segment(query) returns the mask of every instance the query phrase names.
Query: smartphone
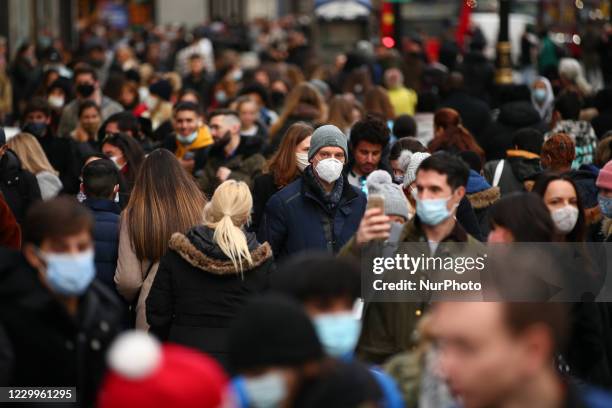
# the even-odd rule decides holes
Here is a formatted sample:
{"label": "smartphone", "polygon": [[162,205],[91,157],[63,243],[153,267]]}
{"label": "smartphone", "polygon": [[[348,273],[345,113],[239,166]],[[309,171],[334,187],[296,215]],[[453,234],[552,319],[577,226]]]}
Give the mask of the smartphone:
{"label": "smartphone", "polygon": [[372,194],[368,196],[368,199],[366,209],[376,208],[380,208],[380,209],[384,215],[385,209],[385,199],[383,195],[377,194]]}
{"label": "smartphone", "polygon": [[193,152],[189,151],[183,155],[183,160],[187,161],[192,160],[193,160],[195,156]]}

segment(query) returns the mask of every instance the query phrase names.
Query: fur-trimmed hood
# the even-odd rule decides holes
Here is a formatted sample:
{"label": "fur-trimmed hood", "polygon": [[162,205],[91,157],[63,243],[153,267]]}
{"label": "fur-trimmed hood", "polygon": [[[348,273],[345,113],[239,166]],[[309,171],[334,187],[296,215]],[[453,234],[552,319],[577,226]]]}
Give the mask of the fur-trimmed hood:
{"label": "fur-trimmed hood", "polygon": [[[186,261],[193,266],[206,272],[218,275],[238,274],[241,270],[236,270],[233,263],[220,249],[213,241],[214,230],[204,226],[199,226],[191,229],[187,234],[178,233],[174,233],[171,238],[169,244],[169,248],[173,250]],[[244,264],[243,271],[248,271],[260,266],[272,257],[272,249],[268,243],[260,244],[256,241],[254,234],[246,233],[253,265]]]}
{"label": "fur-trimmed hood", "polygon": [[480,191],[476,193],[471,194],[467,194],[468,199],[474,209],[481,209],[486,208],[490,206],[496,202],[501,197],[500,189],[497,185],[496,187],[491,187],[485,190]]}
{"label": "fur-trimmed hood", "polygon": [[601,227],[601,232],[604,238],[605,239],[607,239],[611,234],[612,236],[612,218],[604,217],[603,216]]}

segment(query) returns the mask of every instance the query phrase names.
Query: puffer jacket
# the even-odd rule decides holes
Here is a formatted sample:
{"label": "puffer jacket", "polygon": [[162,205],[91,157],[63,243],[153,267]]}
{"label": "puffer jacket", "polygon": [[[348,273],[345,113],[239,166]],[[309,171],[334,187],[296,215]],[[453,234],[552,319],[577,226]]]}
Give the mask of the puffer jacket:
{"label": "puffer jacket", "polygon": [[268,287],[269,277],[274,267],[271,247],[268,243],[260,244],[252,233],[246,233],[247,242],[253,263],[249,265],[245,264],[242,271],[238,270],[213,239],[214,230],[205,226],[196,226],[185,234],[174,233],[169,243],[169,250],[162,258],[146,302],[146,316],[151,331],[162,340],[174,342],[198,349],[212,356],[225,365],[228,357],[228,328],[234,317],[244,305],[249,297],[265,291]]}

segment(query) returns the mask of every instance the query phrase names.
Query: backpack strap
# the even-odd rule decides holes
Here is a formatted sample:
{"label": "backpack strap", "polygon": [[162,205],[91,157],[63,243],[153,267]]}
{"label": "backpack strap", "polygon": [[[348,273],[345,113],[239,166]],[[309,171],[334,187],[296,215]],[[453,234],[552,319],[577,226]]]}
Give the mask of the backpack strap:
{"label": "backpack strap", "polygon": [[501,159],[496,166],[493,179],[492,187],[494,187],[498,186],[504,167],[505,160]]}

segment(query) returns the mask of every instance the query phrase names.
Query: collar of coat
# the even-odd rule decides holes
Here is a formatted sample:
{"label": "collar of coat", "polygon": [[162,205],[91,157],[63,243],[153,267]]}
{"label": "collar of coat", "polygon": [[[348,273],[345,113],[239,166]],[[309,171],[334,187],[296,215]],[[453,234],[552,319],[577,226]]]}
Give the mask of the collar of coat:
{"label": "collar of coat", "polygon": [[474,209],[481,209],[486,208],[490,206],[497,201],[500,197],[500,188],[497,186],[471,194],[468,194],[467,197],[471,204]]}
{"label": "collar of coat", "polygon": [[506,157],[510,158],[511,157],[515,157],[529,159],[538,159],[541,157],[540,156],[534,153],[525,150],[515,149],[511,149],[506,151]]}
{"label": "collar of coat", "polygon": [[[312,170],[312,166],[307,167],[302,175],[302,194],[311,198],[324,208],[327,211],[329,211],[326,201],[322,196],[322,188],[315,179],[314,173]],[[345,203],[349,202],[358,197],[358,193],[353,188],[346,178],[347,177],[343,173],[342,187],[340,198],[336,204],[335,209]]]}
{"label": "collar of coat", "polygon": [[[427,238],[419,220],[418,216],[415,215],[412,219],[405,224],[399,238],[399,242],[427,242]],[[476,239],[469,235],[456,220],[454,227],[448,236],[442,241],[445,242],[478,242]]]}
{"label": "collar of coat", "polygon": [[[196,248],[184,234],[180,233],[174,233],[171,238],[168,247],[176,252],[186,261],[194,267],[213,274],[222,275],[238,274],[241,270],[236,270],[232,261],[213,258],[208,256]],[[272,250],[269,244],[266,242],[251,251],[251,255],[253,264],[244,266],[244,271],[250,270],[259,266],[272,257]]]}

